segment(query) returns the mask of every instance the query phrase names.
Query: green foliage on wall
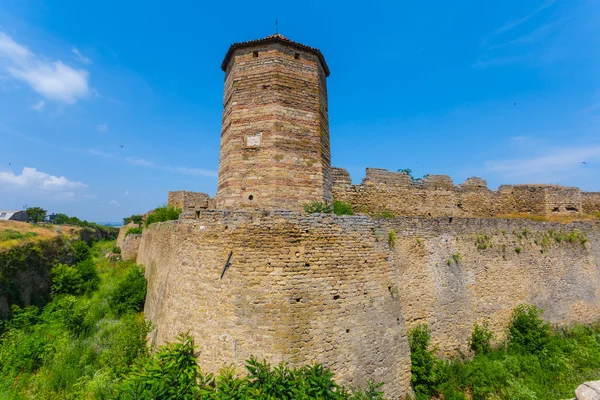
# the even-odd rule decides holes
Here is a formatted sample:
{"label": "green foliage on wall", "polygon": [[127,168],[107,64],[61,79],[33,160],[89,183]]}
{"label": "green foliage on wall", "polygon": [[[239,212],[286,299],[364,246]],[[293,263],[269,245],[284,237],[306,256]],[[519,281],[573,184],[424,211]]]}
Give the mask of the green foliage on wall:
{"label": "green foliage on wall", "polygon": [[320,213],[332,213],[333,211],[333,206],[331,203],[325,202],[314,201],[307,203],[303,204],[303,210],[309,214]]}
{"label": "green foliage on wall", "polygon": [[143,228],[141,226],[139,227],[133,227],[128,229],[125,234],[125,237],[129,235],[130,234],[140,234],[143,232]]}
{"label": "green foliage on wall", "polygon": [[150,214],[146,217],[145,225],[148,226],[154,223],[161,222],[173,220],[177,220],[182,211],[182,209],[168,205],[164,205],[157,208]]}
{"label": "green foliage on wall", "polygon": [[475,325],[470,344],[475,355],[471,358],[456,358],[448,360],[435,357],[435,348],[430,345],[431,335],[428,328],[422,325],[408,333],[411,350],[412,380],[417,399],[428,399],[434,396],[447,399],[519,399],[572,398],[576,387],[583,382],[596,379],[600,370],[600,322],[587,326],[578,325],[553,331],[548,324],[541,319],[541,310],[532,305],[521,305],[514,310],[505,340],[494,349],[490,343],[492,336],[486,326]]}
{"label": "green foliage on wall", "polygon": [[354,215],[353,206],[349,203],[337,200],[333,202],[333,212],[337,215]]}

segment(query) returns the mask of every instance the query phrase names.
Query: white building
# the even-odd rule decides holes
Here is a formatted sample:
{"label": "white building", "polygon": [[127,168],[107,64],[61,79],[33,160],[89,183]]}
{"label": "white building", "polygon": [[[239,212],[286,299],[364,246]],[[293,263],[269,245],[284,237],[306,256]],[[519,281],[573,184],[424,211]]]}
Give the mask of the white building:
{"label": "white building", "polygon": [[28,220],[28,216],[26,212],[22,210],[0,210],[0,221],[2,220],[23,221],[27,222]]}

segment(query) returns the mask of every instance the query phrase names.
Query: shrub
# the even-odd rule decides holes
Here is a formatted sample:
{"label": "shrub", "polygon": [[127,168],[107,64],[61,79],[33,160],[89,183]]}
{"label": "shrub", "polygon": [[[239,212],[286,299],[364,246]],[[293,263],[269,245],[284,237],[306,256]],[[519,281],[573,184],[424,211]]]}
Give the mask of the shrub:
{"label": "shrub", "polygon": [[140,225],[143,223],[143,217],[140,215],[135,215],[135,214],[128,217],[123,218],[123,224],[125,225],[130,223],[134,223]]}
{"label": "shrub", "polygon": [[83,290],[83,279],[80,273],[76,268],[63,264],[56,264],[51,271],[51,293],[55,295],[64,294],[80,294]]}
{"label": "shrub", "polygon": [[522,252],[522,248],[520,247],[516,247],[515,250],[516,253],[519,254]]}
{"label": "shrub", "polygon": [[480,234],[476,235],[476,240],[475,242],[477,249],[482,250],[492,247],[492,242],[490,237],[486,234]]}
{"label": "shrub", "polygon": [[130,234],[141,234],[143,230],[143,228],[141,227],[133,227],[128,229],[125,235],[125,237]]}
{"label": "shrub", "polygon": [[73,246],[75,262],[77,263],[84,260],[88,259],[90,256],[90,249],[88,245],[84,241],[80,240],[73,242]]}
{"label": "shrub", "polygon": [[393,230],[389,230],[388,233],[388,243],[390,247],[390,248],[394,248],[397,242],[397,235],[395,231]]}
{"label": "shrub", "polygon": [[96,270],[95,264],[92,259],[88,258],[75,265],[75,268],[79,273],[83,281],[81,288],[83,293],[91,292],[97,289],[100,281],[98,274]]}
{"label": "shrub", "polygon": [[476,323],[475,322],[473,332],[470,338],[469,343],[471,349],[476,355],[481,354],[488,354],[491,350],[491,341],[493,334],[488,328],[487,322],[484,322],[482,326],[481,326]]}
{"label": "shrub", "polygon": [[421,324],[409,332],[409,343],[411,354],[411,381],[416,395],[432,397],[436,392],[435,386],[436,382],[435,374],[436,364],[435,349],[430,348],[430,341],[431,337],[429,329],[426,325]]}
{"label": "shrub", "polygon": [[327,202],[311,201],[313,202],[303,204],[304,211],[310,214],[317,213],[332,213],[334,209],[333,210],[333,205]]}
{"label": "shrub", "polygon": [[552,336],[552,331],[550,325],[542,320],[540,317],[542,310],[533,305],[521,304],[513,312],[507,335],[509,349],[516,351],[523,351],[531,353],[538,352],[544,349],[549,342]]}
{"label": "shrub", "polygon": [[120,248],[115,246],[115,247],[112,248],[112,253],[119,254],[121,254],[121,250]]}
{"label": "shrub", "polygon": [[28,216],[30,221],[34,223],[38,223],[44,221],[45,216],[47,211],[40,207],[30,207],[26,209],[26,212]]}
{"label": "shrub", "polygon": [[126,273],[120,280],[108,298],[110,308],[118,315],[122,315],[128,312],[138,312],[142,310],[144,305],[147,288],[147,283],[142,270],[137,266],[131,266]]}
{"label": "shrub", "polygon": [[159,222],[163,222],[173,220],[177,220],[182,211],[182,209],[167,205],[156,208],[146,219],[145,223],[146,227],[153,223]]}
{"label": "shrub", "polygon": [[352,205],[348,203],[337,200],[333,202],[333,212],[337,215],[354,215],[354,213]]}

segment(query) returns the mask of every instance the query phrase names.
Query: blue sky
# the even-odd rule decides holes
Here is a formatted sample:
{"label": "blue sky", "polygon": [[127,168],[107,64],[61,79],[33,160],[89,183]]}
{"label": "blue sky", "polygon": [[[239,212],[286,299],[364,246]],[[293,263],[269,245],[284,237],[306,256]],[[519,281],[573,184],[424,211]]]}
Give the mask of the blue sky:
{"label": "blue sky", "polygon": [[166,201],[168,190],[193,190],[215,194],[219,146],[223,80],[220,64],[230,44],[273,34],[277,17],[281,33],[293,40],[321,49],[331,70],[328,86],[333,165],[346,168],[358,184],[367,166],[391,169],[411,168],[415,175],[449,174],[457,185],[470,176],[482,176],[493,189],[504,183],[557,183],[600,192],[600,0],[543,0],[396,2],[271,1],[261,2],[74,1],[4,0],[0,5],[0,209],[19,209],[26,203],[96,221],[111,221],[151,209]]}

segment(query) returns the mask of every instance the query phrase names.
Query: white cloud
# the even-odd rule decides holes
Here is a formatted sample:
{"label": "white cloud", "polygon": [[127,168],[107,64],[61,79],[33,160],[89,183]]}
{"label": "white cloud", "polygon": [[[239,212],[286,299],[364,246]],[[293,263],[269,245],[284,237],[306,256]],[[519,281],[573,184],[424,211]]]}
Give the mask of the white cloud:
{"label": "white cloud", "polygon": [[71,52],[75,55],[74,58],[79,61],[87,65],[92,64],[92,60],[89,58],[82,55],[80,51],[76,48],[73,48]]}
{"label": "white cloud", "polygon": [[118,201],[114,200],[110,200],[109,203],[109,205],[119,207],[120,205],[120,203]]}
{"label": "white cloud", "polygon": [[569,147],[557,149],[553,149],[545,154],[536,157],[528,158],[493,161],[486,161],[485,168],[488,172],[497,173],[513,177],[544,174],[549,175],[561,172],[571,171],[588,163],[600,161],[600,146],[593,146],[585,147]]}
{"label": "white cloud", "polygon": [[201,176],[214,177],[218,176],[217,175],[216,171],[195,168],[179,167],[175,167],[165,166],[164,169],[171,172],[176,172],[188,175]]}
{"label": "white cloud", "polygon": [[41,59],[25,47],[17,43],[9,36],[4,33],[0,32],[0,65],[15,79],[25,82],[35,91],[49,100],[71,104],[88,95],[90,91],[88,84],[89,72],[83,69],[74,69],[60,61],[50,61]]}
{"label": "white cloud", "polygon": [[24,167],[20,175],[18,175],[11,171],[0,171],[0,185],[7,187],[13,187],[27,189],[35,189],[44,192],[51,191],[56,192],[65,191],[69,189],[83,188],[88,186],[80,182],[72,181],[62,176],[58,177],[38,170],[36,168]]}
{"label": "white cloud", "polygon": [[547,0],[540,6],[534,10],[534,11],[527,15],[518,19],[510,21],[495,31],[494,34],[500,34],[504,32],[508,31],[518,26],[527,21],[543,10],[552,6],[557,0]]}
{"label": "white cloud", "polygon": [[144,159],[131,157],[127,157],[126,160],[128,163],[139,166],[149,167],[153,167],[154,165],[154,163],[150,161]]}
{"label": "white cloud", "polygon": [[104,133],[108,132],[109,131],[108,124],[106,123],[101,123],[103,124],[98,124],[96,127],[99,132]]}
{"label": "white cloud", "polygon": [[46,103],[44,100],[40,100],[40,101],[33,105],[32,104],[32,109],[38,111],[40,111],[45,107]]}

